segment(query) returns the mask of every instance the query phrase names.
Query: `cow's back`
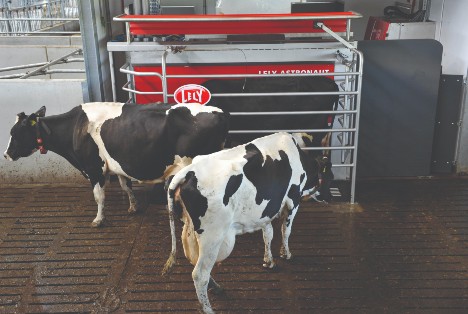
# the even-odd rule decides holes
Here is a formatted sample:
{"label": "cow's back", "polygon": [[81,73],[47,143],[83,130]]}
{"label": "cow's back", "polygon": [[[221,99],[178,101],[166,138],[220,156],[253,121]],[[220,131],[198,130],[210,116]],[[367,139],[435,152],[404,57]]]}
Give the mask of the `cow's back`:
{"label": "cow's back", "polygon": [[203,108],[199,105],[184,105],[172,107],[168,105],[158,104],[141,105],[127,104],[100,103],[83,105],[89,120],[89,131],[99,148],[99,153],[104,159],[110,171],[119,174],[141,181],[152,181],[161,178],[167,166],[172,164],[176,155],[190,157],[214,152],[222,148],[222,144],[227,134],[227,117],[221,112],[210,112],[210,108]]}
{"label": "cow's back", "polygon": [[271,136],[260,138],[250,143],[208,155],[196,157],[192,163],[175,176],[170,188],[174,189],[178,181],[182,181],[180,195],[186,206],[196,230],[203,227],[203,221],[220,215],[232,221],[237,234],[254,231],[273,219],[282,208],[292,185],[300,186],[305,184],[304,170],[301,163],[298,148],[291,135],[284,133],[278,133]]}

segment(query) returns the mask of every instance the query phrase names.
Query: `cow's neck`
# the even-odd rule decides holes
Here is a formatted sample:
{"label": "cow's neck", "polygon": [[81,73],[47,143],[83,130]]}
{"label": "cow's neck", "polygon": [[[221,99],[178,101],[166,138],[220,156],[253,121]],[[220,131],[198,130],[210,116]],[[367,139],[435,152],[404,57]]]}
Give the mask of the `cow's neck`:
{"label": "cow's neck", "polygon": [[73,146],[73,132],[75,121],[73,116],[59,115],[55,116],[52,116],[41,118],[42,123],[39,124],[39,126],[44,148],[53,152],[61,156],[71,163],[75,167],[81,171],[81,168],[74,153]]}

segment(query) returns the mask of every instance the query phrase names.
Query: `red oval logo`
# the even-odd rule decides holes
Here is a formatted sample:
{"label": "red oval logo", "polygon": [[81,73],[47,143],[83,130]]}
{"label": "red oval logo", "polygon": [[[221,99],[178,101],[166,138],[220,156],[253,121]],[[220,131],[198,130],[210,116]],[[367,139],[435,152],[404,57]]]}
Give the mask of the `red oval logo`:
{"label": "red oval logo", "polygon": [[178,88],[174,93],[174,100],[178,103],[198,103],[204,105],[209,102],[211,98],[211,94],[209,90],[203,86],[195,84],[187,84],[189,85],[184,85]]}

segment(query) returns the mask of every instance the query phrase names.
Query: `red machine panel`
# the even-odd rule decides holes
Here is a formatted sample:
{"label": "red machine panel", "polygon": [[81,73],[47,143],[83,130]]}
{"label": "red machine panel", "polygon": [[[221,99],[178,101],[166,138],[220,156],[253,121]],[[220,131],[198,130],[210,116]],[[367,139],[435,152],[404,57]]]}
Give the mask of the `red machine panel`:
{"label": "red machine panel", "polygon": [[388,31],[391,23],[379,17],[369,17],[369,18],[364,39],[367,40],[386,40],[386,39],[388,35]]}
{"label": "red machine panel", "polygon": [[[358,16],[353,12],[328,12],[326,13],[305,13],[283,14],[239,14],[217,15],[125,15],[120,17],[119,20],[130,22],[130,32],[132,35],[177,34],[249,34],[304,33],[321,33],[324,31],[313,27],[314,21],[320,21],[335,32],[346,32],[346,18],[353,18]],[[323,20],[319,18],[323,16]]]}
{"label": "red machine panel", "polygon": [[[246,74],[261,74],[265,76],[279,74],[299,74],[322,73],[330,73],[334,72],[335,67],[334,63],[314,62],[301,62],[299,63],[269,63],[229,64],[167,65],[167,75],[219,75]],[[162,88],[161,79],[154,76],[135,76],[135,86],[138,91],[143,92],[161,92]],[[167,78],[168,88],[168,94],[173,94],[177,88],[183,85],[190,84],[202,84],[211,78]],[[160,101],[164,101],[162,95],[137,95],[137,103],[143,104]],[[134,66],[135,72],[157,72],[161,73],[161,66],[152,66]],[[173,98],[169,98],[168,102],[174,102]]]}

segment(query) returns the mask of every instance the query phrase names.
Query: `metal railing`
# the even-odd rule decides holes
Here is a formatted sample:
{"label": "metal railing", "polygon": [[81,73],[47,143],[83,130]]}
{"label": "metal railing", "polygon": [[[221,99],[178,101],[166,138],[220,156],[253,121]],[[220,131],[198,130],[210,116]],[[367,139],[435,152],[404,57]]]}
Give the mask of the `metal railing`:
{"label": "metal railing", "polygon": [[30,72],[22,73],[18,73],[0,76],[0,79],[12,79],[16,78],[23,79],[34,76],[43,75],[65,73],[85,73],[85,69],[48,69],[54,65],[63,64],[75,62],[84,62],[84,58],[70,58],[73,56],[82,54],[82,49],[77,49],[63,56],[48,62],[30,64],[15,66],[10,67],[0,68],[0,73],[25,69],[36,68]]}
{"label": "metal railing", "polygon": [[[334,54],[335,64],[341,68],[330,73],[284,74],[275,74],[274,77],[309,76],[333,76],[339,87],[339,92],[243,93],[239,94],[215,93],[211,97],[253,97],[272,96],[276,97],[293,96],[339,95],[339,104],[336,111],[287,111],[287,108],[279,111],[269,112],[230,112],[231,116],[240,115],[251,116],[274,115],[319,115],[334,114],[336,123],[333,129],[290,129],[281,131],[292,132],[332,132],[335,143],[330,147],[307,147],[306,150],[326,150],[341,151],[338,164],[334,161],[334,168],[345,168],[348,172],[351,183],[350,192],[350,203],[355,203],[356,172],[357,160],[360,106],[362,85],[363,55],[350,40],[350,20],[347,19],[345,36],[339,35],[325,25],[322,21],[330,17],[322,16],[316,20],[311,17],[311,26],[321,29],[332,38],[336,40],[336,44],[331,45],[327,48],[318,45],[313,48],[314,43],[290,44],[284,44],[279,47],[274,44],[258,43],[258,49],[265,57],[269,54],[278,56],[277,51],[291,52],[292,55],[299,55],[298,51],[311,53],[303,60],[319,61],[323,60],[330,61],[330,56]],[[189,67],[192,62],[199,64],[206,60],[208,64],[214,61],[207,57],[202,57],[203,53],[219,60],[230,60],[227,56],[222,58],[221,54],[231,51],[241,51],[245,62],[248,63],[246,56],[249,50],[255,50],[255,47],[231,43],[220,49],[215,48],[223,45],[218,43],[199,45],[193,44],[184,46],[182,50],[174,48],[167,44],[165,52],[160,50],[160,45],[145,45],[145,43],[132,43],[128,25],[131,21],[127,18],[118,17],[113,19],[126,22],[128,35],[126,44],[108,45],[114,99],[116,99],[115,74],[113,72],[113,51],[126,51],[129,55],[128,62],[119,71],[127,75],[127,81],[122,89],[129,93],[129,101],[135,102],[138,95],[156,95],[161,97],[164,102],[174,95],[168,91],[168,81],[183,78],[195,78],[199,79],[214,78],[226,79],[256,77],[265,77],[264,74],[226,74],[176,75],[167,72],[167,57],[180,53],[185,55],[172,59],[171,64],[185,64]],[[141,82],[142,77],[152,76],[156,83],[153,87],[153,91],[144,90],[138,86],[136,78]],[[280,131],[270,129],[244,130],[230,130],[229,133],[251,133],[266,134]],[[157,70],[150,72],[135,70],[134,65],[141,67],[141,63],[146,66],[153,64],[157,66]],[[147,52],[152,50],[159,55],[150,62],[147,57],[154,58]],[[255,53],[249,54],[253,61]],[[137,21],[144,22],[142,17]],[[160,56],[160,61],[155,60]],[[135,62],[133,58],[141,62]]]}
{"label": "metal railing", "polygon": [[24,0],[13,1],[0,0],[0,35],[7,36],[16,36],[30,34],[79,34],[79,31],[71,31],[63,29],[53,29],[67,22],[79,21],[78,0],[44,0],[40,1]]}

